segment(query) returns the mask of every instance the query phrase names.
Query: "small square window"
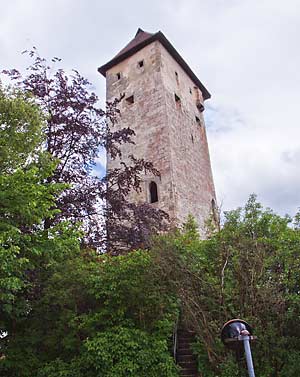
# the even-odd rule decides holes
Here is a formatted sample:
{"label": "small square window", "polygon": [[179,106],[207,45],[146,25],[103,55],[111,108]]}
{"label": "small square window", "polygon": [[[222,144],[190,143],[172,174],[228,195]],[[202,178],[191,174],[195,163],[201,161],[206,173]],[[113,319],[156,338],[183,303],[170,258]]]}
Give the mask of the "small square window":
{"label": "small square window", "polygon": [[138,62],[138,67],[141,68],[144,66],[144,61],[142,60]]}
{"label": "small square window", "polygon": [[120,80],[121,78],[121,73],[120,72],[116,74],[117,80]]}
{"label": "small square window", "polygon": [[196,105],[199,111],[199,112],[203,112],[204,110],[204,105],[199,101],[197,101]]}
{"label": "small square window", "polygon": [[129,104],[133,104],[134,102],[134,96],[132,95],[126,98],[126,102]]}
{"label": "small square window", "polygon": [[180,97],[175,93],[174,95],[175,99],[176,104],[177,103],[180,103],[181,101]]}

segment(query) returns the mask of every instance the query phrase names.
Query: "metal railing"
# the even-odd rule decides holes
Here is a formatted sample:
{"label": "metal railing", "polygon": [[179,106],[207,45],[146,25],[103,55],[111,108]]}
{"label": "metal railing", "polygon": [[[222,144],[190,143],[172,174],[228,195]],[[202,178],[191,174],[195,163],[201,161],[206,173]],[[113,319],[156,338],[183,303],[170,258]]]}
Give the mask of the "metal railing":
{"label": "metal railing", "polygon": [[178,336],[178,327],[179,317],[177,317],[173,330],[173,334],[172,338],[173,344],[172,346],[173,350],[173,357],[176,363],[177,361],[177,354]]}

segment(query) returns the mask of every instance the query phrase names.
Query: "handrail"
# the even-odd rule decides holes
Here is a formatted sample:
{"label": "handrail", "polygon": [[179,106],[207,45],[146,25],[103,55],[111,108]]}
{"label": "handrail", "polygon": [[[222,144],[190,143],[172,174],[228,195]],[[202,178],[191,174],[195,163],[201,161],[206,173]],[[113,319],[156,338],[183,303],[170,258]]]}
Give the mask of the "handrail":
{"label": "handrail", "polygon": [[177,359],[176,361],[177,355],[177,344],[178,340],[177,342],[178,334],[178,327],[179,317],[177,317],[176,320],[173,330],[173,357],[176,363]]}

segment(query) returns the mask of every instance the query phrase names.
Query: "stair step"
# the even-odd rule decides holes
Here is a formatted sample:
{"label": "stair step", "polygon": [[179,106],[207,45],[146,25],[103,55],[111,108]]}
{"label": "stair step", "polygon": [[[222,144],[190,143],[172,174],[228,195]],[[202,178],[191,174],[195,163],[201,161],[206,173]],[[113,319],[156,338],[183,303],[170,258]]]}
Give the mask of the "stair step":
{"label": "stair step", "polygon": [[180,371],[181,375],[188,374],[192,375],[194,377],[198,376],[197,375],[197,369],[189,369],[185,370],[187,369],[183,369]]}
{"label": "stair step", "polygon": [[197,377],[197,364],[196,357],[193,353],[192,348],[192,344],[195,340],[195,332],[190,331],[182,329],[177,331],[177,363],[181,369],[180,370],[180,377]]}
{"label": "stair step", "polygon": [[195,339],[194,337],[190,338],[184,338],[178,337],[178,339],[179,339],[183,342],[188,343],[192,343],[196,340]]}
{"label": "stair step", "polygon": [[181,349],[181,350],[177,352],[177,356],[181,356],[192,355],[191,349]]}
{"label": "stair step", "polygon": [[177,350],[179,351],[183,351],[181,350],[185,351],[187,350],[192,354],[193,354],[192,349],[193,348],[189,345],[183,345],[179,346],[179,344]]}
{"label": "stair step", "polygon": [[181,369],[180,372],[180,376],[183,377],[181,376],[186,376],[197,377],[198,375],[197,368],[193,369]]}
{"label": "stair step", "polygon": [[181,377],[183,375],[190,375],[194,377],[198,376],[197,375],[197,369],[190,369],[188,370],[182,369],[180,372]]}
{"label": "stair step", "polygon": [[192,360],[194,361],[181,361],[180,364],[181,366],[186,368],[187,367],[196,367],[197,363],[196,360]]}
{"label": "stair step", "polygon": [[184,355],[178,354],[177,352],[177,361],[181,363],[181,362],[194,361],[196,360],[196,357],[195,356],[190,354]]}
{"label": "stair step", "polygon": [[178,335],[178,338],[182,339],[184,341],[193,341],[195,340],[195,336],[182,336]]}
{"label": "stair step", "polygon": [[186,371],[196,371],[197,369],[197,365],[195,364],[193,365],[189,365],[183,366],[182,365],[181,370]]}

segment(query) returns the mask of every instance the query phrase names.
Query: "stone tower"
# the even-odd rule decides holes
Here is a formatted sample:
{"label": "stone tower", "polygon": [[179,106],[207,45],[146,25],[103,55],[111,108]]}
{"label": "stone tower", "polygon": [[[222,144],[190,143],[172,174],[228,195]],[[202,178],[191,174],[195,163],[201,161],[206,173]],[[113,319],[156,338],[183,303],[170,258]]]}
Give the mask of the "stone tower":
{"label": "stone tower", "polygon": [[[142,157],[153,163],[160,173],[161,177],[145,176],[141,193],[133,193],[129,200],[136,202],[147,202],[167,212],[177,224],[184,222],[189,214],[193,215],[198,223],[200,231],[203,232],[205,221],[214,210],[216,200],[205,128],[203,114],[205,101],[211,95],[161,31],[151,34],[139,29],[134,38],[111,60],[97,70],[106,77],[107,97],[108,101],[125,94],[120,108],[121,112],[121,121],[119,127],[129,127],[135,131],[134,144],[127,144],[122,147],[122,158],[126,161],[128,155],[133,154],[137,157]],[[107,165],[108,169],[115,167],[119,162],[108,158]]]}

